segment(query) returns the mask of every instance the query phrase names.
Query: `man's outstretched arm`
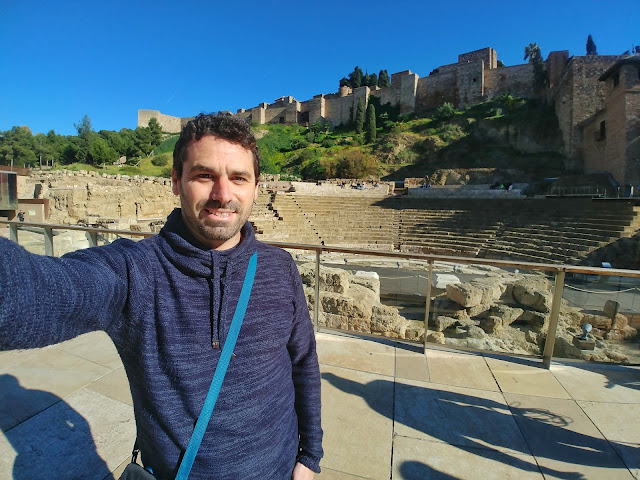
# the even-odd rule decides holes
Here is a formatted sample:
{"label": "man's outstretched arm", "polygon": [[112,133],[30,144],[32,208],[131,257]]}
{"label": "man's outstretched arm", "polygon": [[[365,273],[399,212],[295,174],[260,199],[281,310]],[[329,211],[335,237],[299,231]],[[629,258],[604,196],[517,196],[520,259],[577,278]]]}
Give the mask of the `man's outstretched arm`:
{"label": "man's outstretched arm", "polygon": [[[0,350],[37,347],[61,342],[92,330],[107,329],[114,318],[121,314],[127,298],[126,262],[113,251],[105,251],[103,247],[75,252],[59,258],[31,254],[18,245],[4,238],[0,238]],[[124,274],[116,273],[119,268]]]}

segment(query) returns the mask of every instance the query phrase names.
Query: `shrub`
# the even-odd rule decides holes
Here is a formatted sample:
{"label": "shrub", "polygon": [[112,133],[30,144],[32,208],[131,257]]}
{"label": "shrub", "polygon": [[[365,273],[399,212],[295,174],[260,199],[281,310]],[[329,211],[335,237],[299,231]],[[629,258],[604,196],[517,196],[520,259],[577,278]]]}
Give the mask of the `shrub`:
{"label": "shrub", "polygon": [[446,101],[443,105],[437,108],[434,117],[435,120],[442,121],[451,119],[457,113],[452,103]]}
{"label": "shrub", "polygon": [[172,154],[168,153],[163,153],[152,158],[151,161],[152,164],[157,167],[162,167],[168,165],[170,160],[172,160]]}

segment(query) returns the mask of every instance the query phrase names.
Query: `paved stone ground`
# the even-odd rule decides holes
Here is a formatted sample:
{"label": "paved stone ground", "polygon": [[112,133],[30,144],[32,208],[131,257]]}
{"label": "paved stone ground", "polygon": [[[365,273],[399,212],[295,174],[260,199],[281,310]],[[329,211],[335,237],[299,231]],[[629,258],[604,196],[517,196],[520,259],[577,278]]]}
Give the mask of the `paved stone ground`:
{"label": "paved stone ground", "polygon": [[[554,363],[550,372],[543,369],[537,360],[464,353],[433,349],[425,356],[400,345],[328,334],[318,334],[318,346],[323,382],[323,419],[325,456],[317,479],[552,479],[640,479],[640,369],[636,367],[594,365],[583,363]],[[117,479],[127,462],[135,431],[128,385],[118,355],[106,334],[92,333],[58,345],[36,350],[0,352],[0,479]]]}

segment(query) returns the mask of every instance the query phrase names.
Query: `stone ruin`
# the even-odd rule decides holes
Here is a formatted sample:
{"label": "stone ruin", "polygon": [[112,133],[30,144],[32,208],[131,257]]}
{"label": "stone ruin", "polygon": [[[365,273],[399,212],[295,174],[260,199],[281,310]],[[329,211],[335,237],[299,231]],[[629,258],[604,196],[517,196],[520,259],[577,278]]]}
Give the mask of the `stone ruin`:
{"label": "stone ruin", "polygon": [[[527,355],[541,355],[546,339],[552,300],[551,283],[544,275],[492,271],[481,277],[462,283],[451,282],[443,289],[435,288],[429,323],[428,342],[452,346]],[[422,342],[424,337],[424,323],[404,318],[397,308],[380,303],[380,281],[374,272],[358,272],[354,274],[341,268],[320,267],[320,281],[319,326]],[[637,337],[638,331],[629,325],[628,318],[618,312],[616,302],[608,301],[601,312],[586,311],[570,305],[563,299],[560,310],[554,352],[554,356],[604,362],[629,363],[629,357],[621,350],[622,342]],[[315,263],[307,263],[299,266],[310,313],[314,310]],[[573,340],[582,334],[582,325],[590,323],[594,329],[588,334],[594,345],[593,350],[580,350]]]}

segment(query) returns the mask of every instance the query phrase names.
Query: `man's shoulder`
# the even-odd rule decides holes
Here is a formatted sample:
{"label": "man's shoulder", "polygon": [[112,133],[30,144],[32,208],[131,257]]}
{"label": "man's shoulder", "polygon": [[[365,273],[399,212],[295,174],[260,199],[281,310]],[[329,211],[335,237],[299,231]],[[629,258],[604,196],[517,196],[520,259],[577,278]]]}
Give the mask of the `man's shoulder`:
{"label": "man's shoulder", "polygon": [[290,264],[294,261],[290,253],[283,249],[279,247],[271,245],[258,241],[256,241],[257,248],[259,257],[274,263]]}

